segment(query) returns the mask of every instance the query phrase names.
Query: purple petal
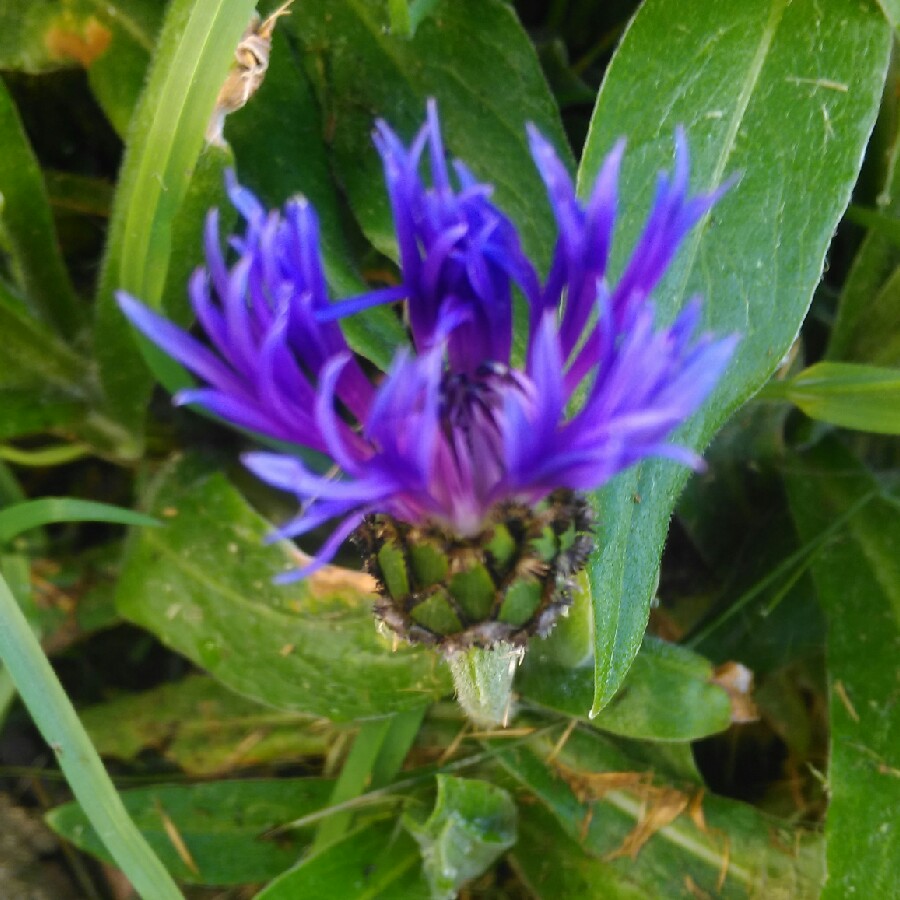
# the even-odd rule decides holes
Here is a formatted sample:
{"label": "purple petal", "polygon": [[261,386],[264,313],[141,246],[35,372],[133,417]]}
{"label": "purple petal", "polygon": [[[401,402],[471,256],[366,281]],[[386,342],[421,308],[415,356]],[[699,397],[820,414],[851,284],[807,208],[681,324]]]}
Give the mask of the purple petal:
{"label": "purple petal", "polygon": [[344,542],[360,524],[365,516],[364,511],[347,517],[331,534],[312,561],[307,565],[294,570],[277,575],[274,579],[276,584],[285,585],[309,577],[332,560]]}

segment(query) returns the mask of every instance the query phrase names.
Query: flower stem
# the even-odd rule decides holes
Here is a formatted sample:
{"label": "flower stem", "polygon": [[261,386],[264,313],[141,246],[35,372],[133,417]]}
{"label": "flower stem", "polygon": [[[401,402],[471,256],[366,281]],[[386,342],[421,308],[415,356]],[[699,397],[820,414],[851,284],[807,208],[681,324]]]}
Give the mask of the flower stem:
{"label": "flower stem", "polygon": [[482,727],[505,726],[513,712],[512,685],[516,667],[522,656],[522,651],[508,644],[500,643],[494,649],[486,650],[475,648],[454,653],[447,658],[460,705],[475,725]]}

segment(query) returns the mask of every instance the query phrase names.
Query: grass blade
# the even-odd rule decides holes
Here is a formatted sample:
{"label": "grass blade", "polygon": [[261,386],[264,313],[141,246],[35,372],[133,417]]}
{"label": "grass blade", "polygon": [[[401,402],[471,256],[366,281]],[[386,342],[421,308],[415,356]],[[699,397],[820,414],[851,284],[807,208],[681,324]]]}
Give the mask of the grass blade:
{"label": "grass blade", "polygon": [[182,894],[162,864],[153,853],[130,818],[51,666],[4,580],[0,578],[0,656],[35,723],[52,749],[78,801],[111,854],[140,896],[157,900],[181,900]]}
{"label": "grass blade", "polygon": [[48,524],[82,521],[105,522],[128,525],[156,526],[160,524],[157,520],[146,515],[107,504],[70,498],[59,498],[47,497],[16,504],[0,511],[0,544],[11,540],[20,534],[33,528]]}
{"label": "grass blade", "polygon": [[135,352],[135,338],[115,302],[115,291],[122,288],[154,308],[160,304],[170,257],[173,222],[183,200],[202,149],[206,127],[236,47],[254,11],[254,0],[210,0],[201,4],[190,0],[175,0],[169,6],[146,86],[133,118],[113,210],[98,299],[95,338],[101,378],[109,398],[111,411],[138,439],[152,380],[147,364]]}

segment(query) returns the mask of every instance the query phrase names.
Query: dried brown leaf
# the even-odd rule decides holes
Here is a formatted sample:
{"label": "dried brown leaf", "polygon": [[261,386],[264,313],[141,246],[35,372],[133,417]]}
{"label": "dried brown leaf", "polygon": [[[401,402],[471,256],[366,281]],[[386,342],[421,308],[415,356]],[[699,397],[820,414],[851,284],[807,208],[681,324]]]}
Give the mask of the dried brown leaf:
{"label": "dried brown leaf", "polygon": [[759,721],[759,711],[752,697],[754,680],[752,671],[741,664],[733,661],[728,661],[715,668],[711,682],[725,690],[729,697],[731,704],[731,722],[736,723],[746,723]]}
{"label": "dried brown leaf", "polygon": [[642,848],[651,837],[674,820],[685,811],[690,801],[689,796],[673,788],[663,787],[659,788],[650,786],[646,791],[645,806],[642,810],[640,819],[624,839],[620,847],[608,854],[605,859],[609,861],[626,856],[635,859]]}

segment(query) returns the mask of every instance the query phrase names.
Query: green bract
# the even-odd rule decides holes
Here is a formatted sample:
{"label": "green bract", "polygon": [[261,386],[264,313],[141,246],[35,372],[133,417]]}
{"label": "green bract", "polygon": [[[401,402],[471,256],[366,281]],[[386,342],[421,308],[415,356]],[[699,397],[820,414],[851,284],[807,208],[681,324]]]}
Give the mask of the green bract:
{"label": "green bract", "polygon": [[365,555],[366,569],[377,579],[381,598],[376,604],[376,615],[387,628],[410,642],[437,646],[448,654],[473,647],[490,648],[500,643],[521,646],[533,635],[546,636],[572,602],[573,576],[582,569],[593,544],[591,512],[584,500],[567,491],[558,491],[534,508],[508,502],[495,509],[494,521],[479,534],[466,539],[433,526],[418,528],[381,515],[370,517],[360,528],[356,537]]}

